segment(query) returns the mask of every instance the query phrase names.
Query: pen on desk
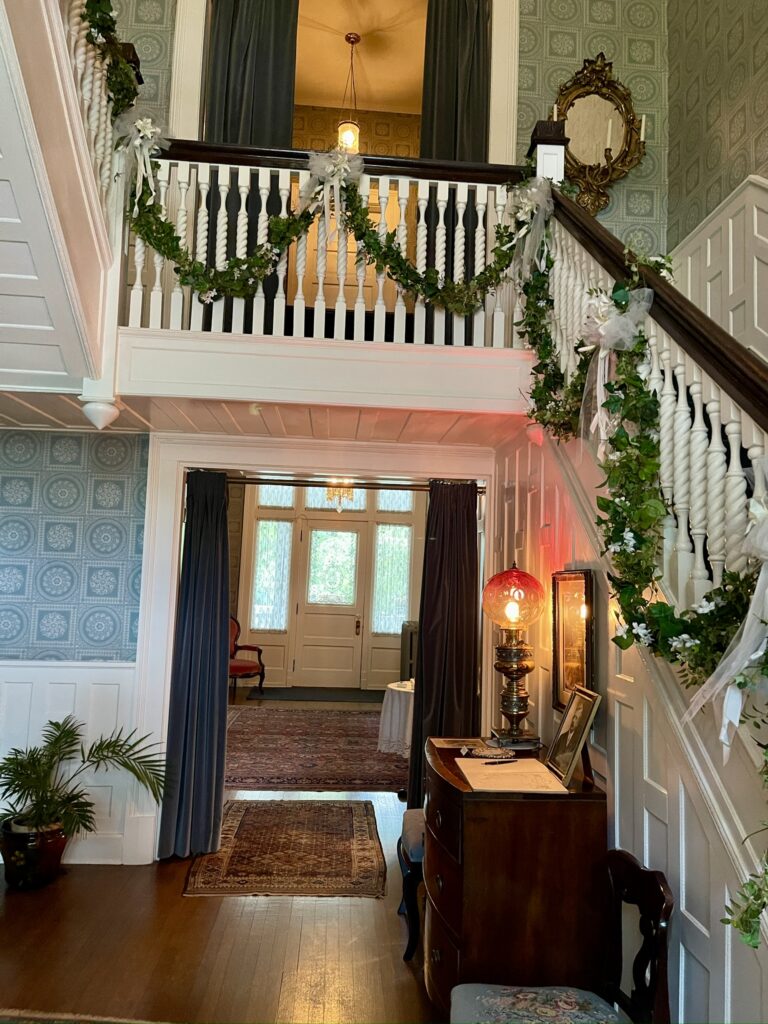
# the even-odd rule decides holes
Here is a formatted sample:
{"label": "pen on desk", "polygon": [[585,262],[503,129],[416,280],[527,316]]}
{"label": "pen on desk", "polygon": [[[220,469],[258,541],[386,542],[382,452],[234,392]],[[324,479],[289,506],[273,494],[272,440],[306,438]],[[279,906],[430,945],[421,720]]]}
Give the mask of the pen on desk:
{"label": "pen on desk", "polygon": [[488,761],[483,762],[484,765],[489,766],[511,763],[515,762],[517,759],[514,757],[508,757],[510,758],[499,759]]}

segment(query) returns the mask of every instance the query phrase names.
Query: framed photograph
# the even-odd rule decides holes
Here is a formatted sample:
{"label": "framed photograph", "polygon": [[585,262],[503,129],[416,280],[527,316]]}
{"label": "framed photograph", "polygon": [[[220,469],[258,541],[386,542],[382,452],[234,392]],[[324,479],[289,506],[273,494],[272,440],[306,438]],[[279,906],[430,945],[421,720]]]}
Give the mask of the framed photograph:
{"label": "framed photograph", "polygon": [[576,685],[573,690],[556,734],[545,758],[545,763],[556,776],[567,786],[572,776],[602,697],[597,693]]}
{"label": "framed photograph", "polygon": [[593,572],[587,569],[557,572],[552,575],[553,628],[552,703],[554,708],[561,710],[565,708],[575,687],[579,686],[590,690],[594,689],[594,581]]}

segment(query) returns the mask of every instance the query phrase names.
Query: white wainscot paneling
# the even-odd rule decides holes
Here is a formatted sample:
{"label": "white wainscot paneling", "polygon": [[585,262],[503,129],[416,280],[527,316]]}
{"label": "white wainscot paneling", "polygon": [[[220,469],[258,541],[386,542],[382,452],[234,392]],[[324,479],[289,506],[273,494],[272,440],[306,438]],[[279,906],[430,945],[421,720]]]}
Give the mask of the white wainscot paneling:
{"label": "white wainscot paneling", "polygon": [[[0,661],[0,757],[14,747],[22,748],[38,743],[45,723],[50,720],[58,721],[70,714],[85,725],[85,743],[121,727],[128,732],[133,728],[136,668],[134,664],[118,663],[34,661]],[[135,806],[135,783],[125,773],[100,771],[86,780],[96,807],[96,833],[69,841],[64,860],[70,863],[128,863],[147,859],[136,855],[135,833],[144,826]]]}

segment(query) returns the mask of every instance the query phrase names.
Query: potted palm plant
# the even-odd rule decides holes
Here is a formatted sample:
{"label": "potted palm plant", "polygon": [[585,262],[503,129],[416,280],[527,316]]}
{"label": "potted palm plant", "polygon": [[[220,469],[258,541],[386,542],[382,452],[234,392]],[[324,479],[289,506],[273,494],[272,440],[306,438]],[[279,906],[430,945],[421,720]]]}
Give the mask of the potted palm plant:
{"label": "potted palm plant", "polygon": [[12,750],[0,763],[0,801],[7,806],[0,827],[0,852],[3,858],[7,886],[20,889],[34,888],[50,882],[59,872],[61,859],[68,839],[80,832],[95,831],[94,805],[80,776],[86,771],[120,767],[129,773],[159,802],[164,786],[164,758],[152,750],[157,745],[146,743],[147,737],[136,737],[134,732],[126,734],[120,729],[85,746],[82,741],[83,726],[72,715],[59,722],[49,721],[43,729],[41,745]]}

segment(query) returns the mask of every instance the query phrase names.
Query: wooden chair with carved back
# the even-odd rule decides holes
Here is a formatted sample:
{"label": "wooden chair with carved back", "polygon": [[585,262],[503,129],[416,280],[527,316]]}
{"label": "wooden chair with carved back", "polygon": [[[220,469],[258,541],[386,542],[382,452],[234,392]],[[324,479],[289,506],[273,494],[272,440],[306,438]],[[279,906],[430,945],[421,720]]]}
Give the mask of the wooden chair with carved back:
{"label": "wooden chair with carved back", "polygon": [[[534,1024],[545,1021],[549,1024],[614,1024],[628,1018],[636,1024],[669,1024],[670,1019],[667,980],[668,929],[675,900],[662,872],[644,868],[628,851],[615,849],[608,852],[608,874],[610,889],[610,917],[606,948],[606,978],[599,994],[568,987],[529,987],[471,983],[455,986],[451,996],[451,1024]],[[624,909],[626,904],[638,907],[639,947],[631,963],[632,986],[629,995],[621,989],[623,969]],[[553,921],[553,942],[558,930]]]}
{"label": "wooden chair with carved back", "polygon": [[[256,645],[238,644],[241,630],[238,620],[232,616],[229,622],[229,677],[234,691],[238,679],[252,678],[259,677],[259,691],[263,693],[263,687],[265,675],[265,667],[262,660],[262,648]],[[241,651],[255,652],[256,659],[239,657]]]}

